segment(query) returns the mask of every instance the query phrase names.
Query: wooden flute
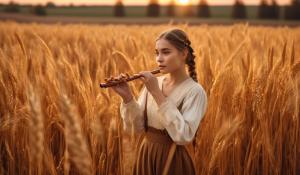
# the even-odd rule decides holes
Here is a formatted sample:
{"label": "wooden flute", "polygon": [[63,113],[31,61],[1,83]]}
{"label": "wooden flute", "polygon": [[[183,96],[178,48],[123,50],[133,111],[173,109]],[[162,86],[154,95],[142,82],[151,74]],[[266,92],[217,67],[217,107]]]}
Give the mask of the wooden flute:
{"label": "wooden flute", "polygon": [[[126,74],[120,74],[120,76],[116,77],[105,78],[105,82],[104,83],[100,83],[100,87],[102,88],[106,88],[110,87],[115,86],[123,82],[128,82],[142,77],[142,75],[140,74],[135,74],[130,76],[127,72]],[[152,74],[156,74],[160,73],[160,69],[159,68],[151,71]]]}

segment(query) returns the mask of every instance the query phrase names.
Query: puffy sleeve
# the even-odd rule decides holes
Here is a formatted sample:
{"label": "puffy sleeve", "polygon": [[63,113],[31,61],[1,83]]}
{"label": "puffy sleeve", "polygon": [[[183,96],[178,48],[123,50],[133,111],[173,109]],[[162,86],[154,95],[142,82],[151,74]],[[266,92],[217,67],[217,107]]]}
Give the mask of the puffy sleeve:
{"label": "puffy sleeve", "polygon": [[160,114],[160,121],[168,132],[173,141],[180,145],[188,143],[192,141],[194,137],[200,122],[204,115],[206,111],[207,105],[207,97],[206,93],[203,88],[196,87],[192,88],[184,98],[181,113],[171,99],[168,99],[158,107],[158,111]]}
{"label": "puffy sleeve", "polygon": [[135,99],[135,97],[129,102],[128,103],[124,103],[124,102],[122,99],[120,106],[120,111],[121,117],[123,120],[123,127],[125,131],[130,131],[130,129],[134,129],[136,131],[140,131],[144,129],[144,115],[145,101],[147,90],[145,86],[144,86],[141,91],[139,95],[138,100]]}

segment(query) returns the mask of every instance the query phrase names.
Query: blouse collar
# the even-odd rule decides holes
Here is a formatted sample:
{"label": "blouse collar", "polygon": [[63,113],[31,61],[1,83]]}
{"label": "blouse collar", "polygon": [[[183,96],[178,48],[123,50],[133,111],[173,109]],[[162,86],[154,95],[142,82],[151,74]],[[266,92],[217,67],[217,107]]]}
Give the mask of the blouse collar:
{"label": "blouse collar", "polygon": [[[167,98],[174,95],[172,94],[176,94],[176,91],[180,90],[178,89],[182,89],[182,90],[186,88],[181,88],[185,86],[183,85],[187,85],[190,80],[192,80],[192,78],[190,77],[186,79],[180,83],[175,87],[173,88],[169,95],[170,96],[165,97]],[[165,76],[161,76],[160,78],[159,85],[160,90],[162,90],[162,88],[163,82],[166,77]]]}

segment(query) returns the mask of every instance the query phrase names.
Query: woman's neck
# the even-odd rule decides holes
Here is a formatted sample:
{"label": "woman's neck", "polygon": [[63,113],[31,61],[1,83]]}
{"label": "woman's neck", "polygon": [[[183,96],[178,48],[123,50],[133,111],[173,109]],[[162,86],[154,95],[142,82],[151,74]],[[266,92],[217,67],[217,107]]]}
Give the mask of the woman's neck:
{"label": "woman's neck", "polygon": [[182,69],[179,69],[175,71],[171,72],[170,73],[166,75],[167,83],[167,84],[171,84],[172,85],[177,84],[183,81],[189,77],[189,75],[187,75],[186,71],[183,67]]}

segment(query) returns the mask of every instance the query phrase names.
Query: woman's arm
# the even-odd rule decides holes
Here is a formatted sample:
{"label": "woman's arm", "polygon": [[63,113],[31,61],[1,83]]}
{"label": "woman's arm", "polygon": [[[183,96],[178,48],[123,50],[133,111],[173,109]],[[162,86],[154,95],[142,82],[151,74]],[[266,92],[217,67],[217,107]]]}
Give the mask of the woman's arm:
{"label": "woman's arm", "polygon": [[123,122],[124,130],[129,132],[132,127],[135,131],[140,131],[144,129],[144,114],[143,114],[145,103],[146,89],[147,88],[143,87],[137,101],[136,100],[133,96],[131,99],[127,99],[123,98],[120,107],[120,111],[121,117],[123,120]]}
{"label": "woman's arm", "polygon": [[159,106],[166,101],[166,97],[163,95],[162,91],[158,89],[157,91],[151,92],[151,94],[156,102],[158,106]]}
{"label": "woman's arm", "polygon": [[161,116],[160,121],[168,132],[173,141],[179,144],[184,144],[188,143],[192,141],[194,137],[200,122],[204,115],[206,111],[207,105],[207,97],[205,91],[201,88],[197,86],[191,90],[185,98],[182,108],[182,113],[178,110],[176,105],[169,99],[168,99],[159,106],[158,111]]}

